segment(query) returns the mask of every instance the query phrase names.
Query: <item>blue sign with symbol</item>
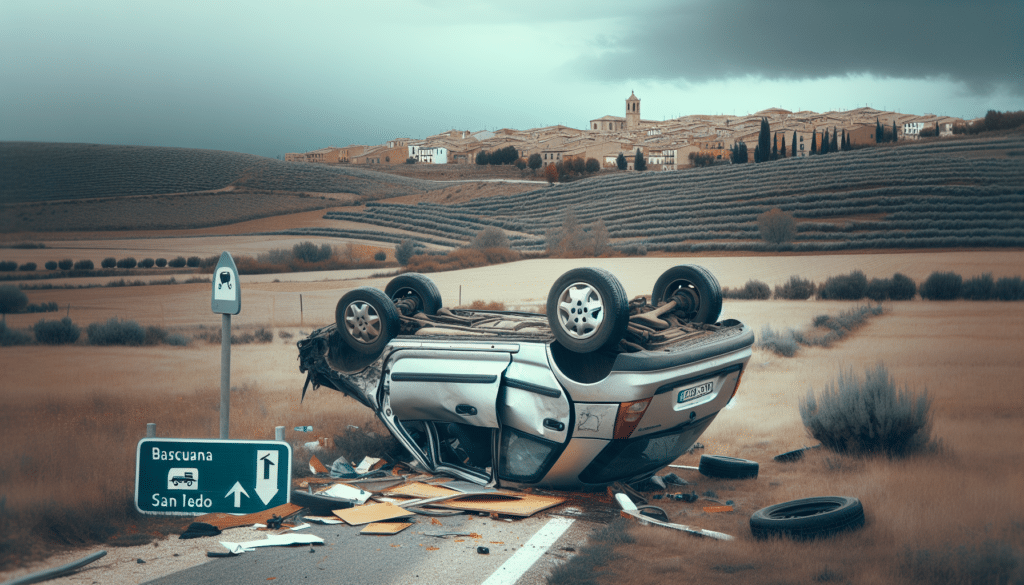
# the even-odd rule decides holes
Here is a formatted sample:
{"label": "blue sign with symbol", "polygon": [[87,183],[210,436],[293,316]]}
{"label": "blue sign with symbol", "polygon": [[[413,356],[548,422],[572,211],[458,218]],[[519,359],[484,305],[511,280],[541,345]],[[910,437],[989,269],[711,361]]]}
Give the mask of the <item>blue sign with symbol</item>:
{"label": "blue sign with symbol", "polygon": [[251,513],[265,510],[290,502],[291,468],[291,445],[278,441],[211,440],[147,438],[139,442],[137,452],[135,504],[138,511],[145,514],[196,515],[214,512]]}

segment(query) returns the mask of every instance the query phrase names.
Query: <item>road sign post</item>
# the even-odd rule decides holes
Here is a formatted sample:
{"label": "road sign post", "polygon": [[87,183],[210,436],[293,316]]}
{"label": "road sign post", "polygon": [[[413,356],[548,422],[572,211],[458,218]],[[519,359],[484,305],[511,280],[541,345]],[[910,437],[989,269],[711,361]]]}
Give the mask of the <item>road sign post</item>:
{"label": "road sign post", "polygon": [[220,439],[229,439],[230,417],[230,353],[231,331],[231,315],[239,314],[241,305],[240,296],[240,286],[237,268],[229,252],[223,251],[214,272],[211,304],[213,313],[222,313],[222,322],[220,408]]}
{"label": "road sign post", "polygon": [[214,512],[241,513],[245,514],[262,511],[290,502],[291,468],[292,451],[290,444],[279,441],[259,441],[144,438],[138,442],[135,490],[135,506],[140,513],[162,515],[196,515]]}

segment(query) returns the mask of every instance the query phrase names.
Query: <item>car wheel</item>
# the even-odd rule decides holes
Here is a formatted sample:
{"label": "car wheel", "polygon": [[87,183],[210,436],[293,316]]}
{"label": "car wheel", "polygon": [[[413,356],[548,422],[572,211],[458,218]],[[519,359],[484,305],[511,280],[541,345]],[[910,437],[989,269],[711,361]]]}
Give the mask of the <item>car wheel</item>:
{"label": "car wheel", "polygon": [[422,312],[428,315],[434,315],[443,306],[440,292],[431,279],[421,274],[415,273],[405,273],[391,280],[384,289],[385,294],[401,306],[400,301],[407,299],[415,300],[416,306],[410,309],[409,315]]}
{"label": "car wheel", "polygon": [[589,353],[616,344],[622,338],[628,324],[629,314],[628,302],[622,285],[611,273],[599,268],[576,268],[562,275],[551,288],[547,301],[547,316],[549,324],[558,342],[567,349],[575,353]]}
{"label": "car wheel", "polygon": [[693,265],[681,265],[669,269],[660,276],[654,285],[651,302],[656,305],[663,301],[676,300],[679,308],[690,321],[702,323],[714,323],[718,320],[722,306],[722,291],[717,279],[704,267]]}
{"label": "car wheel", "polygon": [[751,531],[756,538],[765,538],[773,536],[786,536],[796,539],[807,539],[831,535],[841,531],[854,529],[863,525],[865,521],[863,506],[859,500],[851,497],[832,496],[799,499],[769,506],[755,512],[750,519]]}
{"label": "car wheel", "polygon": [[759,470],[759,465],[756,461],[717,455],[702,455],[698,468],[699,472],[707,477],[733,479],[757,478]]}
{"label": "car wheel", "polygon": [[398,312],[393,301],[381,291],[368,287],[360,287],[346,293],[339,301],[336,308],[336,321],[338,332],[346,344],[358,353],[375,355],[381,352],[388,342],[397,335],[400,323]]}

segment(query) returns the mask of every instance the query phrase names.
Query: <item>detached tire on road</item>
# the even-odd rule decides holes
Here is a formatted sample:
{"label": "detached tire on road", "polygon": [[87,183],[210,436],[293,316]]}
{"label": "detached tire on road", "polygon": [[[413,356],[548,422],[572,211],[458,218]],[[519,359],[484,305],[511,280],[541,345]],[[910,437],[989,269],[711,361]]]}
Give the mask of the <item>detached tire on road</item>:
{"label": "detached tire on road", "polygon": [[385,294],[394,301],[397,302],[407,298],[411,298],[416,300],[418,310],[430,316],[435,315],[442,306],[442,297],[437,287],[430,278],[418,273],[407,273],[398,276],[391,280],[384,289]]}
{"label": "detached tire on road", "polygon": [[603,269],[587,267],[570,270],[561,276],[551,288],[546,305],[548,322],[558,342],[573,353],[584,354],[615,345],[622,339],[629,322],[629,307],[624,289],[616,277]]}
{"label": "detached tire on road", "polygon": [[691,322],[710,324],[717,322],[722,308],[722,291],[717,279],[704,267],[693,265],[681,265],[669,269],[660,276],[654,285],[651,302],[655,306],[664,301],[676,300],[679,307]]}
{"label": "detached tire on road", "polygon": [[838,496],[826,496],[800,499],[773,505],[757,511],[750,517],[750,528],[755,538],[768,538],[774,536],[785,536],[799,540],[828,536],[844,531],[859,528],[865,521],[863,506],[857,498]]}
{"label": "detached tire on road", "polygon": [[759,465],[756,461],[717,455],[702,455],[698,468],[699,472],[703,475],[714,478],[738,479],[757,478],[759,470]]}
{"label": "detached tire on road", "polygon": [[341,297],[336,308],[336,323],[338,332],[345,344],[360,354],[373,355],[379,354],[391,339],[398,335],[400,324],[400,317],[393,301],[381,291],[368,287],[362,287],[351,290]]}

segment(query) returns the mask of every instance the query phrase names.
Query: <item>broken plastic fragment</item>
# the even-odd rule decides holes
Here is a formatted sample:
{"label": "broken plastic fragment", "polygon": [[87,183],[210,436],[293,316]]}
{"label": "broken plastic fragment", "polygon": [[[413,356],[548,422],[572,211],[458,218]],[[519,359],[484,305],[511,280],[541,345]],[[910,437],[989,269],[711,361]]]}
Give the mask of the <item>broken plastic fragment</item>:
{"label": "broken plastic fragment", "polygon": [[286,546],[298,544],[323,544],[324,540],[317,536],[310,534],[287,533],[278,535],[269,535],[266,539],[239,543],[221,541],[220,544],[227,548],[229,552],[236,554],[251,551],[258,547],[275,546]]}

